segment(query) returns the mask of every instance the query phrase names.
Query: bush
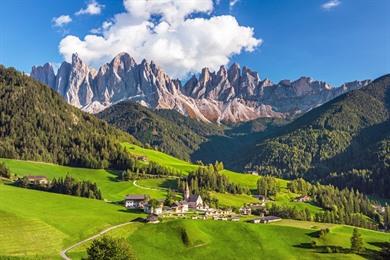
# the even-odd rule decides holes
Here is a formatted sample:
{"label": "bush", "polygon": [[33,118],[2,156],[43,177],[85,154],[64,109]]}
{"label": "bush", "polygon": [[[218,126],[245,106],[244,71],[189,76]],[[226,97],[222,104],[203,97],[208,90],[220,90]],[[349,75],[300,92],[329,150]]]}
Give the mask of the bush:
{"label": "bush", "polygon": [[130,247],[128,243],[125,239],[115,239],[107,236],[103,236],[102,238],[94,240],[91,245],[87,250],[88,255],[87,259],[94,260],[130,260],[135,258]]}
{"label": "bush", "polygon": [[11,177],[11,173],[9,169],[6,167],[5,163],[1,162],[0,163],[0,176],[5,178],[9,178]]}

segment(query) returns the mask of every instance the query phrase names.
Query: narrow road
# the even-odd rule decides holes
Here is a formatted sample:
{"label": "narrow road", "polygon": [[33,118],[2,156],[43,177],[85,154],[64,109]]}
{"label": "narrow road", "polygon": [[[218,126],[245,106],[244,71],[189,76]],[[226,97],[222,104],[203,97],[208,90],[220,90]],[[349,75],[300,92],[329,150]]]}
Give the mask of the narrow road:
{"label": "narrow road", "polygon": [[134,223],[132,222],[127,222],[117,225],[113,226],[104,230],[97,234],[81,241],[65,249],[60,252],[60,256],[65,260],[72,260],[65,254],[69,251],[91,240],[95,239],[104,234],[114,229],[115,229]]}

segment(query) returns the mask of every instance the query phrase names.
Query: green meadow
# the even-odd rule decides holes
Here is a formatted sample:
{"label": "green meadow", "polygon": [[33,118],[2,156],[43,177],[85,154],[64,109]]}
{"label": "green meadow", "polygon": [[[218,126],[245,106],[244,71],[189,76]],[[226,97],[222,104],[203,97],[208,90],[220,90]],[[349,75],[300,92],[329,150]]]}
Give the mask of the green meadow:
{"label": "green meadow", "polygon": [[102,201],[26,189],[0,184],[0,256],[27,256],[33,258],[38,257],[48,258],[59,255],[60,250],[113,225],[126,222],[143,215],[128,212],[121,206],[108,203]]}
{"label": "green meadow", "polygon": [[51,179],[61,177],[65,177],[68,173],[74,178],[78,180],[88,180],[97,183],[98,187],[101,189],[104,199],[111,201],[119,201],[123,200],[124,196],[128,194],[148,194],[155,198],[165,198],[165,192],[158,190],[148,190],[135,187],[132,182],[125,182],[117,181],[117,172],[101,169],[91,169],[70,167],[47,163],[40,162],[24,161],[8,159],[0,159],[2,161],[6,164],[13,174],[17,174],[18,176],[33,175],[42,175]]}
{"label": "green meadow", "polygon": [[[350,246],[349,241],[352,231],[352,227],[337,225],[320,224],[311,222],[289,221],[283,221],[276,224],[251,224],[243,222],[233,222],[190,220],[175,220],[157,224],[136,224],[127,226],[109,233],[110,236],[127,238],[138,259],[271,259],[362,259],[362,256],[346,253],[323,253],[325,246],[340,246],[346,249]],[[389,241],[389,235],[383,233],[361,229],[362,236],[365,241],[364,245],[371,254],[381,249],[373,244]],[[85,254],[86,244],[70,252],[70,256],[76,259],[81,259]],[[330,228],[330,233],[324,238],[316,238],[312,236],[313,232],[326,227]],[[187,233],[189,240],[187,244],[182,241],[182,231]],[[312,241],[316,241],[318,248],[304,248]]]}

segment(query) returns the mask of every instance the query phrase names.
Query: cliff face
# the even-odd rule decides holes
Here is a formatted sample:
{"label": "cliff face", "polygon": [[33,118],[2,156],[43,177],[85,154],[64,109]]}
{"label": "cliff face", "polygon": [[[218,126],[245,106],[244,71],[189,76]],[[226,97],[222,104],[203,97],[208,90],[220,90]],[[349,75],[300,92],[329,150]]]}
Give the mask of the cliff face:
{"label": "cliff face", "polygon": [[338,88],[331,88],[329,84],[306,77],[291,82],[287,80],[275,84],[267,79],[261,80],[259,74],[246,67],[241,68],[238,64],[231,65],[228,69],[223,66],[216,72],[211,72],[208,68],[204,68],[198,77],[192,76],[183,86],[179,80],[172,79],[154,63],[143,60],[139,65],[128,53],[120,53],[109,63],[103,65],[97,71],[88,67],[75,53],[72,58],[72,63],[63,62],[55,76],[52,66],[48,63],[43,66],[32,67],[31,76],[59,92],[70,104],[89,112],[96,113],[113,104],[125,100],[132,100],[152,109],[173,109],[183,114],[203,121],[224,122],[232,123],[251,120],[261,117],[283,117],[308,111],[348,91],[367,85],[369,81],[357,81],[345,84]]}

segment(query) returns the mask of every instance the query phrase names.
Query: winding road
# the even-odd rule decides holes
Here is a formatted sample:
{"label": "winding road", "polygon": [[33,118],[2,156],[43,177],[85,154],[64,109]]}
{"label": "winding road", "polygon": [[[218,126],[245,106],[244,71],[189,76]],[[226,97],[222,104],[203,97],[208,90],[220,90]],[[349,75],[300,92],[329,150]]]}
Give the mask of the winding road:
{"label": "winding road", "polygon": [[128,225],[134,223],[132,222],[128,222],[113,226],[104,230],[99,233],[81,241],[65,249],[60,252],[60,256],[65,260],[71,260],[71,258],[66,255],[67,252],[91,240],[95,239],[108,232],[115,229]]}

